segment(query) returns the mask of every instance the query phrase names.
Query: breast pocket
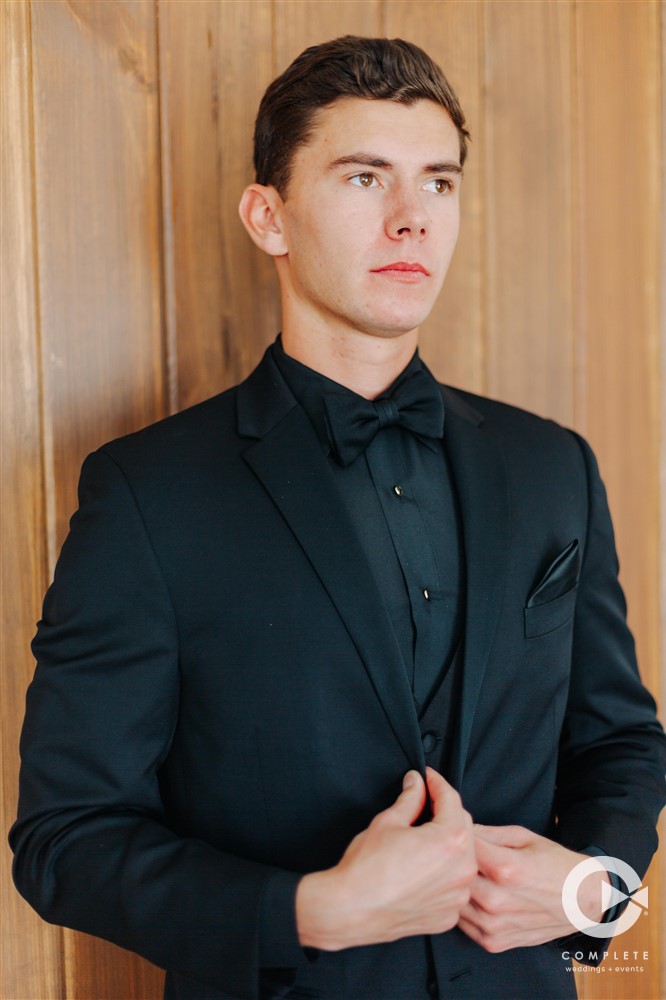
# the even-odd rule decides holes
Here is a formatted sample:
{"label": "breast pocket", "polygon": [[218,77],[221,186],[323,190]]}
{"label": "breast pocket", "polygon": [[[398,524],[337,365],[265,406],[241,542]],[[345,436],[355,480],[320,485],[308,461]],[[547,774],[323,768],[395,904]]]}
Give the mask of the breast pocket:
{"label": "breast pocket", "polygon": [[554,631],[563,626],[573,617],[576,601],[578,586],[577,584],[564,594],[546,603],[524,608],[524,626],[526,638],[536,638]]}

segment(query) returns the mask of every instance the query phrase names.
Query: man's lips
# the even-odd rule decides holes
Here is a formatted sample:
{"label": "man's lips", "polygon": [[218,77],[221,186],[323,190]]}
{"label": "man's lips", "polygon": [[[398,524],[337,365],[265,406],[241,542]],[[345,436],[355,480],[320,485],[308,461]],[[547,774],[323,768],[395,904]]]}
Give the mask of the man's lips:
{"label": "man's lips", "polygon": [[393,271],[412,273],[421,273],[430,277],[430,272],[421,264],[417,262],[410,262],[400,261],[385,265],[379,268],[372,269],[373,273],[379,273]]}

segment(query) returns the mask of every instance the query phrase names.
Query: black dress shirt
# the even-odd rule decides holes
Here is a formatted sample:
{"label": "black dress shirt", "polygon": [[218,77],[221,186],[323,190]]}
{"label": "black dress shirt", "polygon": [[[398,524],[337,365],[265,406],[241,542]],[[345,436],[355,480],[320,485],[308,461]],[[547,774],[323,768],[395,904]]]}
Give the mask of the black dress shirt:
{"label": "black dress shirt", "polygon": [[[285,354],[279,337],[273,348],[276,363],[287,384],[308,415],[327,455],[342,499],[356,529],[391,618],[415,700],[417,711],[421,712],[446,671],[458,641],[462,623],[463,566],[460,521],[442,441],[423,441],[400,426],[381,428],[365,451],[350,466],[339,465],[330,449],[322,399],[325,392],[354,393]],[[417,353],[391,386],[378,398],[389,397],[398,385],[423,365]],[[440,394],[436,381],[432,379],[434,392]]]}
{"label": "black dress shirt", "polygon": [[[400,426],[381,428],[365,451],[348,466],[341,466],[331,452],[323,402],[325,392],[353,392],[286,355],[279,336],[272,349],[277,367],[310,420],[331,465],[340,494],[359,537],[390,616],[414,698],[416,712],[421,715],[446,674],[458,645],[463,623],[464,564],[460,518],[442,439],[423,441]],[[302,956],[295,928],[294,899],[298,876],[285,873],[270,880],[263,899],[260,939],[260,963],[263,967],[295,964]],[[416,352],[407,367],[379,398],[390,396],[398,384],[422,367],[433,381],[433,392],[440,390]]]}

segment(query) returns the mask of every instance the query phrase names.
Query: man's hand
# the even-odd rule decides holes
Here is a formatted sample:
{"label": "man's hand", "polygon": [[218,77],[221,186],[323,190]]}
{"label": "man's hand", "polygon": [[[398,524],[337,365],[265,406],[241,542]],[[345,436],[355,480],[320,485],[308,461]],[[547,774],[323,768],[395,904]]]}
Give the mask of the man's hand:
{"label": "man's hand", "polygon": [[[475,847],[479,872],[472,886],[471,899],[461,912],[458,927],[490,953],[499,953],[511,948],[536,945],[572,934],[575,930],[564,914],[561,895],[564,881],[574,866],[588,857],[569,850],[520,826],[480,826],[475,831]],[[602,916],[601,881],[609,882],[606,871],[585,878],[579,893],[579,904],[591,921],[598,921]]]}
{"label": "man's hand", "polygon": [[426,775],[433,813],[433,820],[417,827],[412,826],[423,811],[427,790],[418,772],[407,772],[403,791],[392,806],[375,816],[370,825],[353,839],[339,863],[329,870],[306,875],[299,884],[296,897],[296,915],[301,945],[333,951],[348,947],[392,941],[411,935],[441,933],[457,924],[461,910],[469,900],[471,883],[477,873],[472,820],[463,808],[458,793],[433,769],[427,768]]}

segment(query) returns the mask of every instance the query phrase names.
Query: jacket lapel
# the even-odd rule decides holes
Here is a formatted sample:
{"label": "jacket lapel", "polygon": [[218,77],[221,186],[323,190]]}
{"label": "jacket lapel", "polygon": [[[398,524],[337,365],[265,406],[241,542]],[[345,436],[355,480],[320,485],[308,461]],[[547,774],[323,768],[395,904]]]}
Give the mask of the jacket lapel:
{"label": "jacket lapel", "polygon": [[453,749],[451,775],[456,787],[460,788],[478,699],[494,634],[496,629],[505,586],[509,549],[509,513],[506,474],[501,446],[477,411],[468,406],[454,390],[442,386],[446,409],[445,441],[461,513],[465,551],[466,575],[465,635],[464,642],[460,713]]}
{"label": "jacket lapel", "polygon": [[271,497],[290,527],[336,607],[357,649],[392,728],[411,767],[424,770],[424,759],[417,716],[405,668],[389,617],[360,542],[339,495],[338,487],[315,432],[302,408],[298,405],[268,352],[260,365],[238,389],[238,414],[239,434],[256,439],[244,453],[244,457]]}

